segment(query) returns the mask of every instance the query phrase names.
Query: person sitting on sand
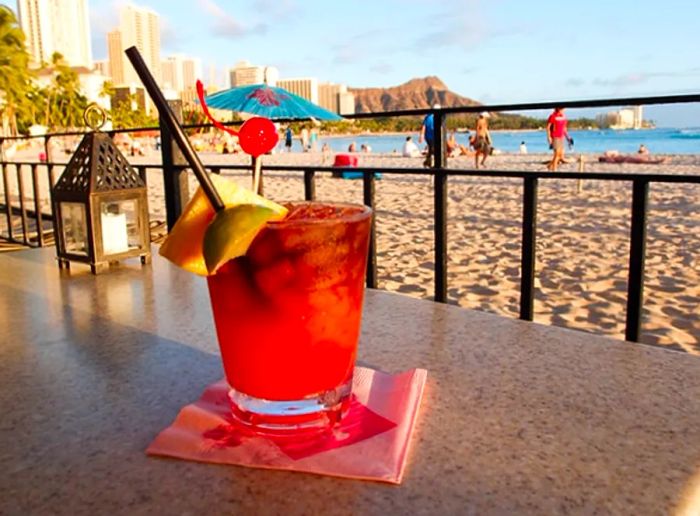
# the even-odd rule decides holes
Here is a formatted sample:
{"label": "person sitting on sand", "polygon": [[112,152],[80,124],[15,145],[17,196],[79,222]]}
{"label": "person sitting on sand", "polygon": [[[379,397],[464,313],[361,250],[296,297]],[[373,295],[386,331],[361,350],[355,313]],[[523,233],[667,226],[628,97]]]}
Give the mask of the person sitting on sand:
{"label": "person sitting on sand", "polygon": [[419,157],[421,154],[420,150],[417,145],[413,141],[411,136],[407,136],[402,151],[402,155],[405,157]]}
{"label": "person sitting on sand", "polygon": [[353,142],[348,146],[348,152],[356,152],[356,144],[357,143]]}
{"label": "person sitting on sand", "polygon": [[453,131],[450,136],[446,142],[446,152],[448,157],[452,157],[465,156],[471,155],[471,151],[466,146],[459,144],[456,140],[455,132]]}
{"label": "person sitting on sand", "polygon": [[641,144],[638,150],[638,154],[643,155],[648,155],[649,153],[649,151],[647,147],[643,144]]}

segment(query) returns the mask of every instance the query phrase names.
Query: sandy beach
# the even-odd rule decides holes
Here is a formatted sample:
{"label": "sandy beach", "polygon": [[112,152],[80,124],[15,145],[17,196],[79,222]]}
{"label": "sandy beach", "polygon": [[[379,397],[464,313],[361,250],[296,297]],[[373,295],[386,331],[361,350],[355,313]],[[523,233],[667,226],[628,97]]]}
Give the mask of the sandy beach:
{"label": "sandy beach", "polygon": [[[539,186],[535,318],[536,322],[624,338],[630,215],[631,182],[541,180]],[[522,183],[519,179],[487,178],[450,178],[448,184],[448,297],[451,304],[517,318],[519,307],[519,278]],[[700,355],[700,185],[652,184],[650,195],[642,341]],[[428,176],[386,174],[376,185],[376,212],[378,276],[379,288],[425,299],[433,297],[433,192]],[[657,165],[597,163],[597,155],[583,155],[585,171],[604,172],[649,172],[671,174],[700,174],[700,155],[671,155],[668,163]],[[319,200],[362,202],[362,182],[332,178],[327,174],[317,174],[316,193]],[[303,199],[303,182],[301,172],[268,172],[265,176],[265,195],[274,200]],[[506,154],[490,157],[485,170],[544,170],[545,154],[515,155]],[[264,156],[265,165],[330,165],[330,157],[317,153],[284,153]],[[391,167],[421,167],[421,158],[368,154],[359,156],[360,166]],[[151,219],[165,219],[161,170],[153,169],[148,172]],[[202,162],[209,165],[249,164],[249,156],[201,153]],[[132,164],[159,164],[160,154],[151,150],[146,156],[128,157]],[[473,158],[462,157],[448,160],[451,168],[472,168]],[[251,183],[248,174],[224,173],[248,188]],[[573,171],[580,169],[577,154],[560,170]],[[192,176],[191,192],[197,187]]]}

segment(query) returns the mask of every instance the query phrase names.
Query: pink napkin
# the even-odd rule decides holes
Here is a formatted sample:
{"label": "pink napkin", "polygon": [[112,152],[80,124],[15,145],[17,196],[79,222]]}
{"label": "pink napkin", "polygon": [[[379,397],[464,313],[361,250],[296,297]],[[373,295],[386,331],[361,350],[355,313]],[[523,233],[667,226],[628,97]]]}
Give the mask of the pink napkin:
{"label": "pink napkin", "polygon": [[336,429],[322,436],[272,439],[256,435],[232,421],[227,395],[228,385],[222,380],[208,387],[197,402],[184,407],[170,426],[160,433],[147,449],[147,453],[205,462],[232,464],[260,468],[291,470],[343,477],[401,483],[410,442],[427,375],[426,369],[416,369],[393,375],[362,367],[356,367],[353,383],[353,395],[348,413]]}

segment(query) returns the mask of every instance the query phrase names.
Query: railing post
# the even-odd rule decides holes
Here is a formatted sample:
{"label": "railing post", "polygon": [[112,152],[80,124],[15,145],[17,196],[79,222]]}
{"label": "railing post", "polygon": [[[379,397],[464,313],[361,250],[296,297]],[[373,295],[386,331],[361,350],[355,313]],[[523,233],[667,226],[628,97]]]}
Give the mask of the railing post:
{"label": "railing post", "polygon": [[308,169],[304,169],[304,183],[305,201],[314,201],[316,196],[315,191],[315,179],[314,181],[315,171]]}
{"label": "railing post", "polygon": [[[182,166],[186,165],[186,161],[169,131],[162,117],[159,122],[161,134],[161,149],[163,169],[163,177],[166,212],[167,225],[169,232],[179,217],[189,198],[187,172]],[[182,103],[178,100],[168,102],[177,121],[182,123]]]}
{"label": "railing post", "polygon": [[44,246],[43,225],[41,206],[41,201],[39,193],[38,166],[35,164],[31,166],[34,206],[38,243],[39,248]]}
{"label": "railing post", "polygon": [[29,246],[28,231],[28,222],[26,209],[24,201],[24,182],[22,172],[22,168],[20,164],[17,164],[16,167],[18,187],[19,202],[20,206],[21,222],[23,234],[22,240],[23,244]]}
{"label": "railing post", "polygon": [[377,288],[376,242],[375,221],[376,217],[375,206],[375,181],[374,172],[363,171],[363,203],[373,209],[373,215],[371,221],[368,256],[366,274],[366,284],[368,288]]}
{"label": "railing post", "polygon": [[435,291],[434,300],[443,303],[447,301],[447,174],[445,169],[446,161],[445,130],[445,115],[439,110],[433,111],[434,123],[434,218],[435,260]]}
{"label": "railing post", "polygon": [[625,340],[638,342],[641,330],[641,317],[643,305],[643,294],[646,246],[646,233],[649,184],[647,180],[643,179],[633,181],[633,189],[630,240],[630,251],[628,283]]}
{"label": "railing post", "polygon": [[520,311],[520,319],[532,321],[534,309],[534,286],[536,251],[536,228],[538,179],[533,177],[525,177],[524,181],[521,260]]}
{"label": "railing post", "polygon": [[9,240],[13,240],[12,221],[12,213],[10,204],[9,183],[7,168],[4,156],[4,139],[0,139],[0,165],[2,168],[3,190],[5,199],[5,208],[8,230],[8,236]]}
{"label": "railing post", "polygon": [[44,136],[44,149],[45,159],[48,167],[50,165],[52,161],[52,156],[51,158],[49,139],[50,141],[51,136],[47,134],[47,135]]}

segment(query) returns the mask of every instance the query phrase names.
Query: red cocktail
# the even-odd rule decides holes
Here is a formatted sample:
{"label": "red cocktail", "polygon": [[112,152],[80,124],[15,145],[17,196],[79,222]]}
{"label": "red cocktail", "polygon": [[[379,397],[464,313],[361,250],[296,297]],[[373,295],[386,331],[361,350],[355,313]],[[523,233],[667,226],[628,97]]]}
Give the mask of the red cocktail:
{"label": "red cocktail", "polygon": [[286,219],[278,222],[269,222],[253,242],[246,255],[229,261],[208,279],[212,308],[234,414],[242,421],[262,429],[293,429],[324,426],[338,418],[349,398],[360,328],[367,254],[372,212],[365,206],[345,204],[291,203]]}

